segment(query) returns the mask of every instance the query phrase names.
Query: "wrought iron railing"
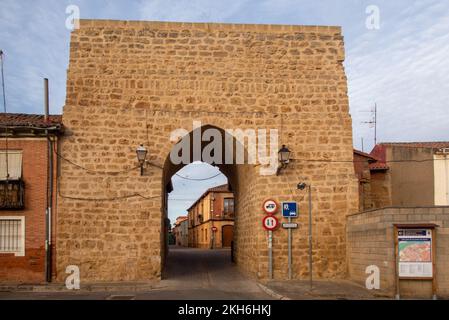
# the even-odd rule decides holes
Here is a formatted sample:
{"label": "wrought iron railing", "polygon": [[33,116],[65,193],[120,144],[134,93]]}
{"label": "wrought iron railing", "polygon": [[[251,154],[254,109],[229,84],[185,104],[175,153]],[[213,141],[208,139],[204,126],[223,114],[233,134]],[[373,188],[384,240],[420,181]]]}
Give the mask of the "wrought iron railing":
{"label": "wrought iron railing", "polygon": [[0,182],[0,210],[11,209],[24,209],[24,184],[23,180],[4,180]]}

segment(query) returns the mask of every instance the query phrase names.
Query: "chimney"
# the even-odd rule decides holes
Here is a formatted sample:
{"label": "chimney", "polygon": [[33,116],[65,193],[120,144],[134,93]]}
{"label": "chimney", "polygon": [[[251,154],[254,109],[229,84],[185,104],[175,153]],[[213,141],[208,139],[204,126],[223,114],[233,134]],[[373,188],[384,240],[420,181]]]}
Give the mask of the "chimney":
{"label": "chimney", "polygon": [[49,96],[48,79],[46,78],[44,78],[44,119],[47,123],[49,116]]}

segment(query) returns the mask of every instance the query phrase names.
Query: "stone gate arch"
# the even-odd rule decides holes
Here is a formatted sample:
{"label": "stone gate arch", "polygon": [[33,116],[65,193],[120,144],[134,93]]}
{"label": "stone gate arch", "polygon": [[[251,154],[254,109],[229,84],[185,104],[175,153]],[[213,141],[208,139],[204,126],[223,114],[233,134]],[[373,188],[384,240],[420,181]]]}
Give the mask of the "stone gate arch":
{"label": "stone gate arch", "polygon": [[[255,191],[248,182],[254,181],[259,174],[258,169],[259,165],[248,164],[247,137],[242,142],[226,131],[228,128],[222,128],[209,124],[205,124],[200,127],[192,128],[190,132],[176,143],[172,143],[172,147],[166,158],[164,163],[161,183],[162,191],[162,219],[161,242],[164,242],[164,232],[166,228],[163,221],[167,216],[168,194],[171,190],[171,179],[177,172],[190,163],[194,162],[193,140],[195,139],[195,133],[198,133],[197,138],[201,137],[210,130],[214,130],[221,135],[221,139],[219,142],[222,154],[216,163],[208,161],[202,158],[198,160],[209,164],[218,167],[223,174],[227,177],[230,188],[233,191],[236,205],[235,220],[235,249],[234,256],[237,263],[252,260],[259,260],[260,256],[257,253],[257,246],[259,234],[261,230],[254,228],[252,221],[256,221],[257,217],[250,213],[245,213],[251,205],[251,194]],[[188,163],[173,164],[170,158],[170,153],[176,145],[180,145],[185,137],[189,143],[186,148],[189,152],[190,158]],[[202,153],[208,145],[217,141],[205,141],[201,138],[201,145],[199,149]],[[243,156],[246,162],[238,164],[237,153],[239,150],[243,151]],[[163,266],[167,250],[165,247],[165,251],[161,253]],[[230,152],[232,156],[232,161],[227,161],[226,156]],[[225,143],[227,138],[231,143],[231,147]],[[226,125],[224,121],[215,121],[221,123],[221,125]],[[228,121],[228,125],[233,124]],[[247,258],[248,254],[252,258]]]}
{"label": "stone gate arch", "polygon": [[[258,25],[92,20],[80,20],[80,28],[71,33],[70,60],[67,79],[67,95],[62,118],[67,131],[60,147],[64,160],[60,158],[56,258],[58,280],[64,279],[66,265],[79,265],[82,281],[161,279],[163,244],[161,240],[161,222],[163,211],[164,164],[174,143],[170,141],[170,132],[178,128],[185,128],[191,133],[194,119],[219,128],[278,129],[279,145],[286,144],[292,152],[292,161],[280,175],[264,176],[258,174],[258,166],[249,170],[237,169],[239,196],[246,223],[239,222],[239,228],[250,237],[237,248],[237,264],[245,272],[261,279],[268,277],[266,235],[261,227],[261,203],[266,198],[274,198],[279,201],[299,200],[301,212],[307,212],[307,204],[295,188],[299,180],[312,183],[314,191],[314,271],[317,277],[343,277],[346,271],[345,256],[345,217],[358,209],[357,184],[353,168],[351,119],[349,115],[346,79],[342,62],[344,58],[343,38],[339,27],[313,26]],[[293,245],[293,277],[298,278],[307,277],[307,216],[300,215]],[[286,231],[277,230],[274,239],[274,278],[286,278],[287,272]],[[148,167],[143,177],[138,170],[135,149],[142,142],[149,149],[149,161],[155,165]]]}

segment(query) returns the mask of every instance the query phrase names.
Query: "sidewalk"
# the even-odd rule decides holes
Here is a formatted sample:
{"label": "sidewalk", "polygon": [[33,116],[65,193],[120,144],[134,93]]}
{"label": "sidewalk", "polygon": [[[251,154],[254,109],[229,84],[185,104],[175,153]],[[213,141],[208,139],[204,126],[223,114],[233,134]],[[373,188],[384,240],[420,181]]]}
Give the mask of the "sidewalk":
{"label": "sidewalk", "polygon": [[313,300],[320,299],[343,300],[359,300],[382,299],[390,299],[392,298],[381,292],[368,290],[364,287],[358,284],[348,280],[314,280],[312,290],[310,290],[310,285],[309,281],[303,280],[286,280],[282,281],[271,281],[261,286],[267,293],[278,299],[289,300]]}
{"label": "sidewalk", "polygon": [[[117,291],[140,292],[163,288],[160,282],[153,281],[151,282],[107,282],[81,283],[80,288],[77,292],[113,292]],[[23,284],[11,283],[9,284],[0,284],[0,292],[40,292],[44,293],[61,292],[65,292],[72,291],[67,289],[64,283],[53,283],[31,284]]]}

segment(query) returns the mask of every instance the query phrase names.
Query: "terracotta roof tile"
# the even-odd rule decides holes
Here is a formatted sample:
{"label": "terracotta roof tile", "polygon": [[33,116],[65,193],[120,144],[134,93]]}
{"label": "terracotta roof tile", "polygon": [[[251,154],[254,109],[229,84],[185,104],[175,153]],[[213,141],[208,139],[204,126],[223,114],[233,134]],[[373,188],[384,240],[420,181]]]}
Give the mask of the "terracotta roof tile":
{"label": "terracotta roof tile", "polygon": [[438,149],[445,148],[449,148],[449,141],[436,141],[434,142],[394,142],[380,143],[380,145],[385,146],[396,146],[401,147],[420,148],[433,148]]}
{"label": "terracotta roof tile", "polygon": [[372,160],[377,161],[378,159],[374,156],[364,152],[360,151],[356,149],[353,149],[354,154],[356,154],[360,156],[365,157]]}
{"label": "terracotta roof tile", "polygon": [[382,162],[377,162],[369,164],[369,169],[372,170],[388,170],[389,168],[389,167],[386,163]]}
{"label": "terracotta roof tile", "polygon": [[209,193],[212,192],[231,192],[229,186],[229,184],[224,184],[222,185],[217,186],[207,189],[190,207],[186,210],[188,211],[192,208],[204,197]]}
{"label": "terracotta roof tile", "polygon": [[19,127],[25,127],[48,128],[57,126],[62,127],[62,115],[50,115],[46,122],[44,118],[44,115],[40,114],[35,114],[13,113],[0,113],[0,126]]}
{"label": "terracotta roof tile", "polygon": [[229,186],[228,184],[225,184],[221,185],[214,187],[208,189],[204,194],[204,195],[210,192],[221,192],[219,191],[226,192],[231,190],[229,190]]}

